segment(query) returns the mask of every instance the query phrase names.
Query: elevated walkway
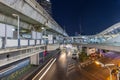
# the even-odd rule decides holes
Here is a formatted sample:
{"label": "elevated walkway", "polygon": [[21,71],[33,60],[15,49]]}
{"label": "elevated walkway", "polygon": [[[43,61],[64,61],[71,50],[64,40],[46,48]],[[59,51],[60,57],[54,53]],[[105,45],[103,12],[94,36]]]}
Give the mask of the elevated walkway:
{"label": "elevated walkway", "polygon": [[[15,62],[19,60],[21,60],[25,58],[30,58],[37,59],[38,56],[39,58],[39,53],[44,52],[45,48],[46,46],[48,51],[57,50],[55,49],[59,48],[59,44],[55,43],[56,44],[51,44],[51,43],[46,45],[45,43],[39,40],[22,40],[20,43],[20,47],[18,47],[18,43],[17,40],[13,40],[11,39],[9,40],[8,38],[6,46],[4,43],[5,49],[1,48],[3,47],[0,48],[0,67],[11,63]],[[1,41],[0,43],[1,45],[0,46],[2,46],[3,46],[2,43],[3,44]],[[8,55],[10,56],[7,56]]]}
{"label": "elevated walkway", "polygon": [[103,43],[98,44],[96,43],[91,44],[93,43],[89,44],[91,43],[76,43],[76,45],[81,45],[83,47],[95,48],[100,49],[109,50],[113,51],[120,52],[120,43],[105,43],[107,44]]}
{"label": "elevated walkway", "polygon": [[[1,10],[2,14],[0,14],[1,19],[0,22],[7,23],[6,22],[9,24],[15,25],[17,26],[16,22],[13,17],[12,14],[18,14],[20,16],[20,20],[21,20],[20,26],[27,29],[28,28],[32,27],[33,25],[36,26],[42,26],[44,24],[47,28],[48,29],[55,31],[55,32],[66,36],[68,34],[64,33],[66,34],[62,34],[65,32],[63,30],[55,21],[40,5],[34,0],[0,0],[0,12]],[[7,21],[5,22],[4,18],[5,16]]]}

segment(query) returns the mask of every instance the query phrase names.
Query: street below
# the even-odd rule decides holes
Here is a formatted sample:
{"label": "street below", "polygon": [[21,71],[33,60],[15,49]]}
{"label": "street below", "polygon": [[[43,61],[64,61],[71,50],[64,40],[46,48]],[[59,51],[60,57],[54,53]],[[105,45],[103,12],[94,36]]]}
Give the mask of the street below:
{"label": "street below", "polygon": [[[92,63],[83,67],[80,66],[80,62],[77,61],[79,60],[73,59],[72,58],[72,53],[71,49],[69,49],[61,51],[61,55],[60,53],[59,56],[58,56],[50,63],[48,63],[50,67],[48,71],[47,68],[46,69],[47,71],[43,71],[47,73],[40,74],[38,78],[34,80],[109,80],[109,70],[107,68],[99,67],[101,66],[94,64],[96,63]],[[98,60],[101,62],[105,64],[112,63],[116,65],[117,64],[119,64],[120,59],[120,55],[119,53],[109,52],[104,54],[104,58]],[[114,67],[116,66],[113,66],[109,68],[113,69],[116,68]],[[116,78],[113,75],[113,80]],[[41,77],[42,75],[42,79]]]}

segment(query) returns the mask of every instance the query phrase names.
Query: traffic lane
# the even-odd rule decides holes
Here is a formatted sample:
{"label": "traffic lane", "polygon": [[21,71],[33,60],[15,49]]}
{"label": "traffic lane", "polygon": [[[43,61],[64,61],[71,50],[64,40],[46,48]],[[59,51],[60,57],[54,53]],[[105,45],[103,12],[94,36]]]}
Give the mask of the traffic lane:
{"label": "traffic lane", "polygon": [[[37,67],[40,69],[36,69],[39,71],[36,71],[35,76],[33,73],[33,77],[31,74],[31,76],[27,78],[27,80],[31,80],[32,77],[32,80],[38,80],[43,77],[43,75],[41,74],[47,74],[43,72],[46,72],[47,69],[49,69],[54,60],[58,55],[59,57],[60,50],[56,50],[54,51],[50,51],[48,52],[52,54],[55,53],[56,53],[58,54],[54,54],[54,55],[50,60],[48,60],[44,63],[43,64],[41,67]],[[52,60],[52,61],[51,62],[51,60]],[[41,76],[42,76],[42,77],[41,77]]]}
{"label": "traffic lane", "polygon": [[86,75],[86,71],[80,70],[80,69],[78,65],[78,60],[76,59],[72,59],[72,53],[73,55],[72,51],[69,51],[67,55],[67,74],[66,72],[67,76],[66,80],[96,80],[90,75]]}
{"label": "traffic lane", "polygon": [[[107,68],[103,68],[93,63],[94,64],[91,64],[85,67],[80,70],[80,68],[78,67],[74,68],[76,69],[72,71],[68,74],[68,79],[66,80],[106,80],[109,76],[109,72]],[[115,58],[119,56],[116,56],[117,54],[113,55],[114,56],[110,55],[112,56],[108,58],[105,58],[101,60],[100,61],[104,63],[112,63],[117,62],[115,60],[117,59]],[[115,67],[111,67],[111,69],[113,68]]]}
{"label": "traffic lane", "polygon": [[[86,67],[81,70],[80,71],[77,65],[75,60],[71,58],[71,54],[73,53],[68,53],[66,57],[66,52],[65,54],[61,54],[59,58],[57,60],[53,65],[52,67],[43,78],[42,80],[49,80],[47,79],[52,80],[106,80],[109,75],[109,71],[107,69],[103,68],[99,67],[101,66],[97,66],[94,64],[92,64]],[[102,60],[106,62],[111,61],[107,59],[106,59]]]}
{"label": "traffic lane", "polygon": [[[92,76],[85,71],[83,70],[81,71],[74,71],[69,74],[67,78],[67,80],[100,80],[98,79],[93,76]],[[102,80],[104,80],[103,78]]]}
{"label": "traffic lane", "polygon": [[84,72],[83,74],[87,73],[89,76],[93,77],[98,80],[102,80],[100,79],[105,80],[107,80],[105,79],[109,76],[109,72],[107,68],[104,68],[95,64],[94,62],[93,64],[91,64],[82,69],[81,71]]}
{"label": "traffic lane", "polygon": [[[75,60],[71,58],[71,54],[73,53],[68,53],[66,57],[66,52],[65,54],[63,53],[62,53],[55,63],[54,63],[52,67],[42,79],[43,80],[49,80],[47,79],[52,80],[97,80],[95,79],[99,80],[103,79],[101,80],[105,80],[105,78],[101,78],[101,79],[99,77],[95,77],[97,76],[91,74],[90,72],[83,69],[82,70],[78,70],[80,69],[78,68]],[[93,67],[89,69],[95,68]],[[96,72],[97,67],[95,70]]]}
{"label": "traffic lane", "polygon": [[65,54],[64,52],[59,55],[61,56],[58,56],[56,61],[47,73],[43,78],[42,80],[66,80],[66,70],[67,66],[66,63],[67,65],[66,52]]}
{"label": "traffic lane", "polygon": [[48,68],[50,66],[54,59],[52,59],[54,58],[50,59],[46,65],[31,79],[34,80],[39,80],[42,76],[44,73]]}
{"label": "traffic lane", "polygon": [[[87,74],[91,74],[97,78],[97,80],[98,80],[100,79],[105,80],[109,77],[109,73],[110,73],[108,69],[106,68],[104,68],[93,63],[93,64],[87,66],[82,69],[85,71],[89,73]],[[110,54],[106,54],[110,56],[108,57],[109,56],[105,56],[103,59],[99,60],[101,62],[105,64],[113,63],[114,64],[118,64],[120,59],[119,60],[120,55],[115,53],[113,54],[114,53]],[[117,67],[115,66],[111,66],[110,68],[111,70]]]}
{"label": "traffic lane", "polygon": [[70,72],[67,77],[68,79],[66,80],[106,80],[107,79],[109,75],[109,71],[105,68],[101,68],[100,66],[96,66],[94,63],[90,65],[85,67],[85,68],[80,69],[77,65],[75,68],[75,69]]}

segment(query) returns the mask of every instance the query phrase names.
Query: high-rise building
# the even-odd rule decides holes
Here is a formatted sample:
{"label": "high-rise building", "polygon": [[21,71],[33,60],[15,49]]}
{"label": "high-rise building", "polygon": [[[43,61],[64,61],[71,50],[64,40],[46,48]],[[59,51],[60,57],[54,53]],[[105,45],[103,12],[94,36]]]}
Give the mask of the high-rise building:
{"label": "high-rise building", "polygon": [[48,13],[49,14],[51,15],[52,13],[51,5],[51,1],[49,0],[36,0]]}

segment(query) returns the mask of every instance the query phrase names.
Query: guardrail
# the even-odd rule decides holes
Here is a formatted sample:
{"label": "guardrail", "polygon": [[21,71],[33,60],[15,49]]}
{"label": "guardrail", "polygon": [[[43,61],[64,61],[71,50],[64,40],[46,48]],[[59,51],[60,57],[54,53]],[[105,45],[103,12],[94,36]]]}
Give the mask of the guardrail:
{"label": "guardrail", "polygon": [[[55,44],[60,43],[56,40],[51,40],[53,41],[49,40],[51,41],[43,39],[36,40],[24,39],[20,39],[20,47],[31,46],[38,45],[51,44]],[[7,39],[5,43],[5,39],[0,38],[0,49],[1,49],[7,48],[18,47],[18,40],[16,39]]]}

